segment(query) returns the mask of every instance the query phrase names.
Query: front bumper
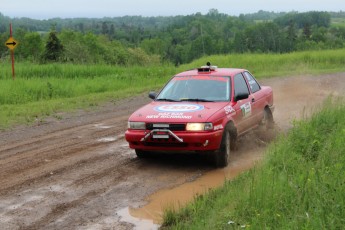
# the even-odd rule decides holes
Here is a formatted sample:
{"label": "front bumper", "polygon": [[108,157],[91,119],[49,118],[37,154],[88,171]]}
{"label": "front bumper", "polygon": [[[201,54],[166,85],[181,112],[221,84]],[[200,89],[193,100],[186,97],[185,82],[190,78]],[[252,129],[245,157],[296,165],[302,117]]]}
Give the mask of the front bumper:
{"label": "front bumper", "polygon": [[129,147],[133,149],[143,150],[150,151],[209,151],[219,149],[222,137],[222,130],[215,131],[209,132],[195,132],[177,131],[173,132],[169,130],[154,129],[156,130],[127,130],[125,133],[125,138],[129,143]]}

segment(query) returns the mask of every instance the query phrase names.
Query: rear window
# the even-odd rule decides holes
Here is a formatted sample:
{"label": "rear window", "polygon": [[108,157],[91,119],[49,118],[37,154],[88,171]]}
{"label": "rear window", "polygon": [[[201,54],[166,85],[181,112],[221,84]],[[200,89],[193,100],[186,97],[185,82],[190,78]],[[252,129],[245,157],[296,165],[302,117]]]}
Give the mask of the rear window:
{"label": "rear window", "polygon": [[244,72],[244,74],[250,86],[252,93],[254,93],[260,90],[261,89],[260,86],[252,75],[248,72]]}
{"label": "rear window", "polygon": [[242,74],[240,73],[236,75],[235,75],[234,79],[235,91],[235,95],[242,94],[249,94],[249,92],[247,84]]}

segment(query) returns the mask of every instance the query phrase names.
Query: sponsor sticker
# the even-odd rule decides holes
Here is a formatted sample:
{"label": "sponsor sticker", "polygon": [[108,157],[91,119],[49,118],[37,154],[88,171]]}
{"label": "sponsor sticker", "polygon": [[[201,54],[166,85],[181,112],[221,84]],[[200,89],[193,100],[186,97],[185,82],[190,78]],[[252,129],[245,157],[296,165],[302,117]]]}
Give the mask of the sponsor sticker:
{"label": "sponsor sticker", "polygon": [[154,110],[158,111],[159,112],[172,112],[176,113],[181,112],[179,113],[189,112],[193,112],[205,109],[203,105],[193,104],[168,104],[166,105],[161,105],[154,108]]}
{"label": "sponsor sticker", "polygon": [[225,114],[227,115],[232,113],[236,111],[235,110],[232,106],[229,105],[229,106],[224,107]]}
{"label": "sponsor sticker", "polygon": [[214,126],[214,130],[217,131],[215,130],[219,130],[223,129],[223,125],[222,124]]}
{"label": "sponsor sticker", "polygon": [[251,115],[251,106],[250,102],[248,102],[240,106],[243,116],[243,117],[247,117]]}
{"label": "sponsor sticker", "polygon": [[146,118],[151,119],[192,119],[192,116],[188,115],[186,115],[183,113],[179,113],[163,112],[165,113],[160,113],[152,115],[147,115]]}

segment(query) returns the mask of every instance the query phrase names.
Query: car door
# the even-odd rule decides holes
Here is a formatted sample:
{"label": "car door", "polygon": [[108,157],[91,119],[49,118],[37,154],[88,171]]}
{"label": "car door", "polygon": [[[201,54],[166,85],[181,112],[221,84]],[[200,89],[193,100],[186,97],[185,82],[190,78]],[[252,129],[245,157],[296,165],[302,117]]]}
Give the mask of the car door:
{"label": "car door", "polygon": [[[234,92],[233,96],[234,98],[232,99],[235,103],[233,107],[236,112],[236,114],[234,118],[235,121],[237,126],[238,132],[240,134],[251,128],[253,123],[252,114],[252,97],[246,81],[242,73],[239,73],[234,76]],[[236,101],[236,97],[239,95],[248,95],[248,98],[241,99]]]}
{"label": "car door", "polygon": [[243,74],[249,86],[249,88],[251,92],[251,97],[252,121],[252,125],[254,126],[258,124],[261,120],[263,116],[263,113],[265,105],[265,96],[261,91],[261,87],[256,80],[252,74],[251,75],[248,71],[244,71]]}

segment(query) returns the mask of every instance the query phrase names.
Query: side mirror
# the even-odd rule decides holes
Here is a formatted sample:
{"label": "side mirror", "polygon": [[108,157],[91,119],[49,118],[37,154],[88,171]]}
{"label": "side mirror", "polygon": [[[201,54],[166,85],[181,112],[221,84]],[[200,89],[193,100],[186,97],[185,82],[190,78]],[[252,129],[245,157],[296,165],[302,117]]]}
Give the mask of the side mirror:
{"label": "side mirror", "polygon": [[236,102],[240,100],[246,99],[250,96],[249,95],[246,91],[245,93],[241,92],[243,93],[239,93],[235,95],[235,100]]}
{"label": "side mirror", "polygon": [[151,91],[151,93],[150,91],[148,96],[150,96],[148,97],[154,100],[155,99],[157,95],[156,92]]}

